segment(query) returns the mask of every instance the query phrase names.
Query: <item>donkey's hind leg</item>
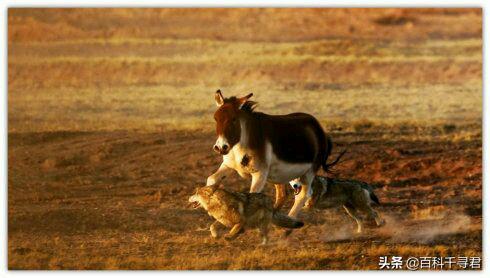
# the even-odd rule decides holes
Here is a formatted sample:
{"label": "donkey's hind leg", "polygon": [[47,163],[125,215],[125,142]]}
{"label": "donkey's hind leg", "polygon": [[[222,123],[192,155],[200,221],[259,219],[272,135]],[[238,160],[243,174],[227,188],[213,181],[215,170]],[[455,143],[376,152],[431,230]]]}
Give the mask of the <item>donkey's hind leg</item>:
{"label": "donkey's hind leg", "polygon": [[286,196],[286,186],[283,184],[275,184],[275,190],[276,196],[275,200],[274,209],[281,209],[284,204]]}

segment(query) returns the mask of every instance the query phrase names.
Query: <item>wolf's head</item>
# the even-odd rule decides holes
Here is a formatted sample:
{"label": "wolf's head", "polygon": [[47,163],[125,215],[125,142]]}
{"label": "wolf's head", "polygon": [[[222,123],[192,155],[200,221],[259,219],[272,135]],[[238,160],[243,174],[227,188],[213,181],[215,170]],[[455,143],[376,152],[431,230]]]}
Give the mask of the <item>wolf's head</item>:
{"label": "wolf's head", "polygon": [[208,209],[208,205],[211,197],[219,186],[219,185],[215,184],[215,185],[199,187],[196,188],[195,193],[191,196],[190,197],[188,201],[194,204],[194,208],[198,208],[200,206],[207,210]]}
{"label": "wolf's head", "polygon": [[[310,198],[308,198],[307,202],[306,202],[304,207],[305,209],[309,209],[313,208],[317,201],[326,193],[327,189],[327,178],[326,178],[322,176],[315,176],[315,177],[311,185],[311,191],[312,193]],[[293,189],[296,195],[300,193],[302,189],[302,186],[300,182],[300,177],[289,182],[290,185]]]}
{"label": "wolf's head", "polygon": [[296,178],[296,179],[290,181],[289,183],[293,190],[294,190],[294,194],[297,195],[301,192],[302,188],[301,181],[300,183],[300,178]]}

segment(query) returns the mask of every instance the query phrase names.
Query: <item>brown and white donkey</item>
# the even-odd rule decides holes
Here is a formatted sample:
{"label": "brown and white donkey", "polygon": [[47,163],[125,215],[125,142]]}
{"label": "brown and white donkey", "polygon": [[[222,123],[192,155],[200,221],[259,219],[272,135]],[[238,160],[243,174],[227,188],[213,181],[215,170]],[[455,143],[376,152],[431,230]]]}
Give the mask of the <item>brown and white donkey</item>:
{"label": "brown and white donkey", "polygon": [[212,185],[219,182],[234,170],[242,177],[252,177],[250,192],[261,192],[267,182],[274,183],[276,188],[276,208],[282,207],[285,197],[286,184],[292,180],[298,178],[302,186],[301,191],[296,194],[294,204],[288,215],[292,217],[296,217],[312,193],[311,184],[319,168],[328,169],[327,159],[331,152],[332,144],[325,134],[319,122],[311,115],[304,113],[296,113],[285,115],[270,115],[254,111],[257,102],[250,101],[252,93],[240,98],[234,97],[224,98],[220,90],[215,93],[215,100],[218,108],[214,115],[216,123],[216,132],[218,137],[213,149],[224,157],[218,170],[207,178],[207,185]]}

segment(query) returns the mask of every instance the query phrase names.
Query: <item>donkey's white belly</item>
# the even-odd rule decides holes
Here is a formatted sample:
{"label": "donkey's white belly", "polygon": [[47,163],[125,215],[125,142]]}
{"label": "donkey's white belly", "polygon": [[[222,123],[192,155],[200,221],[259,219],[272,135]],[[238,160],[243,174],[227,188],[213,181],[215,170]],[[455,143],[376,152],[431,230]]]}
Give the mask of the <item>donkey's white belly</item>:
{"label": "donkey's white belly", "polygon": [[274,183],[281,183],[286,184],[290,181],[303,175],[312,167],[312,163],[291,163],[278,159],[272,150],[272,146],[267,142],[265,151],[266,155],[263,159],[262,165],[268,167],[268,169],[262,169],[257,165],[255,165],[257,158],[251,157],[251,165],[245,167],[241,164],[241,160],[245,154],[248,154],[246,150],[239,144],[233,147],[231,151],[226,155],[224,157],[224,163],[230,168],[234,169],[241,177],[246,178],[251,174],[250,170],[253,169],[256,171],[268,171],[267,181]]}
{"label": "donkey's white belly", "polygon": [[294,179],[300,177],[306,173],[312,167],[312,163],[290,163],[276,158],[275,155],[272,155],[271,163],[269,169],[269,174],[267,180],[274,183],[281,183],[285,184]]}

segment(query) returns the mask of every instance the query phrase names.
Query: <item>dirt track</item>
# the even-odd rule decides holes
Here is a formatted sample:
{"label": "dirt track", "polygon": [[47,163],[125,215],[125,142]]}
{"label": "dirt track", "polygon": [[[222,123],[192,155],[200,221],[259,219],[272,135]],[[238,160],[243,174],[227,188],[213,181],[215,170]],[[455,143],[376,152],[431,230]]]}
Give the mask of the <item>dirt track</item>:
{"label": "dirt track", "polygon": [[[482,256],[482,250],[482,9],[98,9],[52,9],[10,8],[8,18],[8,129],[8,263],[10,269],[378,269],[379,256]],[[231,242],[211,239],[207,230],[212,220],[205,212],[188,208],[187,198],[219,165],[220,157],[211,151],[214,141],[212,115],[216,108],[211,95],[220,87],[227,96],[253,93],[261,112],[273,114],[307,112],[317,117],[335,143],[334,155],[344,148],[349,149],[345,159],[335,170],[338,177],[359,179],[372,183],[383,205],[377,209],[388,222],[382,229],[369,228],[361,237],[352,233],[356,225],[340,210],[304,213],[305,227],[283,240],[279,229],[271,233],[271,245],[262,248],[257,232],[250,231]],[[230,189],[248,191],[250,182],[234,176],[224,181]],[[293,199],[290,194],[285,210],[290,207]],[[272,196],[272,185],[264,191]]]}
{"label": "dirt track", "polygon": [[[211,239],[206,229],[212,220],[202,211],[188,208],[187,199],[197,185],[203,184],[207,176],[219,165],[220,158],[210,150],[215,137],[211,133],[173,132],[147,134],[126,132],[68,132],[9,134],[9,268],[16,269],[77,268],[90,269],[282,269],[377,269],[380,255],[425,256],[481,256],[481,143],[478,139],[455,142],[449,140],[431,141],[382,139],[383,131],[354,133],[338,132],[333,134],[336,151],[348,146],[349,151],[344,161],[336,170],[339,177],[357,178],[373,183],[383,205],[378,209],[389,223],[379,231],[371,227],[363,236],[353,235],[354,225],[342,211],[304,213],[306,227],[283,240],[279,229],[273,232],[271,246],[260,248],[258,232],[249,231],[234,242]],[[226,180],[226,185],[235,190],[248,190],[248,181],[234,177]],[[272,196],[272,185],[265,191]]]}

